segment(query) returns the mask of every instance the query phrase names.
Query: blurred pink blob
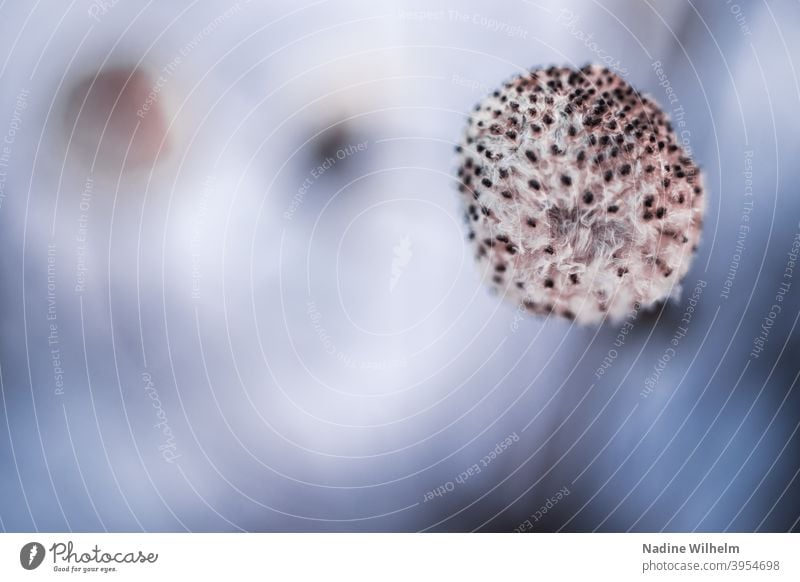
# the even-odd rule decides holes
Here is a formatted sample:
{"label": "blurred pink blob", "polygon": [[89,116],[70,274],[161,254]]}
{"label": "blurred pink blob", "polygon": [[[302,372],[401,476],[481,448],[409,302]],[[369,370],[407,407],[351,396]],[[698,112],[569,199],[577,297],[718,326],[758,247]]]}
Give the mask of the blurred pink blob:
{"label": "blurred pink blob", "polygon": [[69,143],[91,162],[113,171],[119,171],[124,166],[128,168],[138,168],[154,164],[168,150],[167,123],[163,106],[159,100],[159,87],[148,73],[139,69],[116,68],[101,72],[80,82],[71,92],[68,103],[68,122],[75,125]]}

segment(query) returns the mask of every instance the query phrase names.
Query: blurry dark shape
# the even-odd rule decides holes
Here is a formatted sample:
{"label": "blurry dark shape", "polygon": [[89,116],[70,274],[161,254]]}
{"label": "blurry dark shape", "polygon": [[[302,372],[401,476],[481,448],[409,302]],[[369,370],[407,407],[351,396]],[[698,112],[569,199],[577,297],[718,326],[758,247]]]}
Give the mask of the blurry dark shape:
{"label": "blurry dark shape", "polygon": [[312,149],[313,163],[319,165],[331,165],[330,169],[337,173],[337,162],[341,156],[340,152],[346,150],[348,146],[358,141],[347,121],[342,121],[331,125],[327,128],[315,138],[312,144]]}
{"label": "blurry dark shape", "polygon": [[117,171],[124,166],[134,168],[153,164],[164,152],[168,146],[166,138],[167,125],[161,102],[160,87],[149,74],[139,69],[116,68],[108,70],[84,79],[74,88],[69,97],[67,113],[69,143],[92,165],[99,165],[111,171]]}

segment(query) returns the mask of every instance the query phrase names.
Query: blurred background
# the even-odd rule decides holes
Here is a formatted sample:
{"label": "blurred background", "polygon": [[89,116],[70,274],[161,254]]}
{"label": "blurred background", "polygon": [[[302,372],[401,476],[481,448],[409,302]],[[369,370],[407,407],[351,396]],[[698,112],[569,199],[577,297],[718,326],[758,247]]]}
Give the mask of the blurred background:
{"label": "blurred background", "polygon": [[[0,6],[0,531],[797,531],[800,517],[799,352],[800,82],[798,75],[800,5],[791,2],[473,1],[161,2],[41,0]],[[585,328],[560,319],[530,316],[487,292],[467,244],[456,180],[454,148],[474,104],[515,73],[550,64],[578,66],[601,62],[666,107],[685,147],[706,172],[708,203],[703,239],[679,299],[621,322]]]}

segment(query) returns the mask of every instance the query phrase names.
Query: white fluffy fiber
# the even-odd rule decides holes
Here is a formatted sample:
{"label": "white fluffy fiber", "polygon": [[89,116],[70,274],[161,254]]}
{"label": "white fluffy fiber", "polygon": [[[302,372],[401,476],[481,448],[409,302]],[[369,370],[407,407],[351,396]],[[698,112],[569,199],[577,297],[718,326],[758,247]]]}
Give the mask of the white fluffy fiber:
{"label": "white fluffy fiber", "polygon": [[459,171],[470,230],[487,282],[512,300],[537,313],[554,313],[585,323],[599,323],[605,316],[619,320],[637,304],[645,308],[678,293],[700,236],[704,203],[701,174],[679,145],[667,118],[653,100],[636,92],[623,79],[603,68],[587,66],[580,70],[553,67],[514,78],[478,105],[459,147],[461,162]]}

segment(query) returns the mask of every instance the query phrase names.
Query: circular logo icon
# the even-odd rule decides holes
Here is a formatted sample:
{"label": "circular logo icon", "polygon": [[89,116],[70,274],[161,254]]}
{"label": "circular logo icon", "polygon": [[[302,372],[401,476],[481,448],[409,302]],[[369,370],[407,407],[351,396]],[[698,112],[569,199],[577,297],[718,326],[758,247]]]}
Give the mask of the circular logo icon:
{"label": "circular logo icon", "polygon": [[27,570],[33,570],[40,566],[45,557],[45,549],[42,544],[35,542],[31,542],[24,545],[20,553],[20,562],[23,568]]}

